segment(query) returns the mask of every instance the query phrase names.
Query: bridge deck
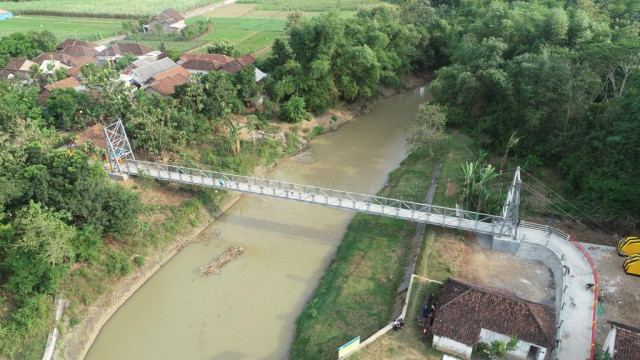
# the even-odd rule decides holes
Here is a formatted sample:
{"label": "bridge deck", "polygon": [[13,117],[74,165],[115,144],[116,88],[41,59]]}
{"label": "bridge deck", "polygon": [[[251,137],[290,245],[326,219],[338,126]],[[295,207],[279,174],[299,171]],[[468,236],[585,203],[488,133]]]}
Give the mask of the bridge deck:
{"label": "bridge deck", "polygon": [[131,175],[143,174],[157,179],[186,184],[215,188],[302,202],[330,207],[395,218],[486,234],[494,235],[506,230],[502,226],[502,218],[495,216],[452,209],[429,205],[382,198],[374,196],[293,184],[270,180],[253,178],[199,170],[191,171],[185,168],[134,160],[126,162],[125,171]]}

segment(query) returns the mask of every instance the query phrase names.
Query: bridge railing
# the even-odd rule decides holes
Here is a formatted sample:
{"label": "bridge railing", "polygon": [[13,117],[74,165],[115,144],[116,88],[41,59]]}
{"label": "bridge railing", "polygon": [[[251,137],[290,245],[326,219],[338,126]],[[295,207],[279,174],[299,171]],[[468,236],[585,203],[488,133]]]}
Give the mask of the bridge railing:
{"label": "bridge railing", "polygon": [[563,231],[554,227],[547,225],[540,224],[524,221],[520,221],[519,226],[526,228],[540,230],[544,231],[546,235],[547,234],[554,235],[563,239],[569,242],[570,235]]}
{"label": "bridge railing", "polygon": [[145,173],[155,178],[192,185],[223,188],[242,191],[239,184],[245,184],[257,187],[289,191],[294,192],[298,197],[304,194],[346,200],[419,212],[441,216],[495,224],[494,228],[501,229],[506,232],[511,230],[509,228],[500,226],[503,221],[502,217],[470,211],[454,209],[445,207],[377,196],[306,185],[302,185],[281,181],[226,173],[151,162],[138,160],[128,160],[122,167],[123,171],[133,175]]}

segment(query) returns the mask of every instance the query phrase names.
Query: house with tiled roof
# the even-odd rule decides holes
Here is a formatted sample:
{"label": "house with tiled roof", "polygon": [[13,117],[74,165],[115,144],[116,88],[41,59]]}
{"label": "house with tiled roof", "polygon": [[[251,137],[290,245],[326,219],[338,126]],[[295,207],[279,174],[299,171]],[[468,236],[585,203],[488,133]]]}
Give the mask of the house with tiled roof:
{"label": "house with tiled roof", "polygon": [[640,358],[640,329],[619,323],[610,321],[611,329],[602,348],[606,352],[615,360],[634,360]]}
{"label": "house with tiled roof", "polygon": [[72,76],[67,78],[51,84],[45,86],[38,96],[40,102],[43,103],[49,98],[52,92],[56,89],[68,89],[72,88],[78,91],[85,91],[88,89],[75,77]]}
{"label": "house with tiled roof", "polygon": [[156,32],[160,32],[163,34],[169,34],[178,32],[187,26],[184,21],[184,16],[180,14],[180,13],[173,9],[169,8],[164,11],[159,15],[155,16],[150,22],[149,24],[143,27],[144,31]]}
{"label": "house with tiled roof", "polygon": [[220,54],[197,54],[185,53],[180,56],[179,64],[191,73],[196,73],[205,74],[211,71],[214,71],[219,69],[226,64],[235,60],[228,56]]}
{"label": "house with tiled roof", "polygon": [[17,57],[19,58],[11,58],[9,62],[5,66],[0,73],[1,80],[13,82],[13,81],[22,79],[26,79],[28,72],[32,65],[38,65],[26,58]]}
{"label": "house with tiled roof", "polygon": [[238,72],[243,66],[236,60],[233,61],[228,63],[222,66],[219,70],[219,71],[226,72],[230,74],[234,74]]}
{"label": "house with tiled roof", "polygon": [[98,52],[95,48],[91,47],[87,47],[80,45],[70,45],[61,50],[60,49],[60,53],[68,55],[72,57],[77,57],[94,56],[99,53]]}
{"label": "house with tiled roof", "polygon": [[94,49],[99,46],[96,43],[80,40],[69,38],[57,45],[56,49],[58,50],[62,50],[69,46],[80,46]]}
{"label": "house with tiled roof", "polygon": [[432,328],[434,347],[445,352],[463,356],[470,360],[473,347],[480,342],[488,344],[496,340],[508,342],[513,335],[519,339],[516,351],[509,352],[509,356],[513,358],[542,360],[556,347],[556,321],[554,308],[522,299],[511,292],[478,282],[455,278],[449,278],[443,284],[439,300],[440,307],[436,310],[434,324]]}
{"label": "house with tiled roof", "polygon": [[102,124],[96,124],[87,128],[83,131],[75,136],[64,145],[63,148],[71,150],[81,147],[82,145],[90,143],[101,149],[106,149],[106,143],[104,137],[104,132]]}
{"label": "house with tiled roof", "polygon": [[145,45],[137,43],[116,43],[99,52],[95,56],[101,66],[107,63],[115,64],[116,60],[129,53],[141,58],[141,57],[148,58],[155,60],[161,55],[161,51],[156,51]]}

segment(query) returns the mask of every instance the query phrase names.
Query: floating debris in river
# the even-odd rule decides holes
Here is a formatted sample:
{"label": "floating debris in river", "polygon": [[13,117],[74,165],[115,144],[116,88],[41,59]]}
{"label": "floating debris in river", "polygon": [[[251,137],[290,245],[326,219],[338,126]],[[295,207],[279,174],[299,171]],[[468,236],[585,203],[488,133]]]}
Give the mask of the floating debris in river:
{"label": "floating debris in river", "polygon": [[236,258],[244,252],[243,248],[238,246],[234,246],[227,249],[221,256],[217,258],[211,263],[207,265],[200,267],[200,276],[216,274],[219,273],[220,269],[225,265],[232,260]]}

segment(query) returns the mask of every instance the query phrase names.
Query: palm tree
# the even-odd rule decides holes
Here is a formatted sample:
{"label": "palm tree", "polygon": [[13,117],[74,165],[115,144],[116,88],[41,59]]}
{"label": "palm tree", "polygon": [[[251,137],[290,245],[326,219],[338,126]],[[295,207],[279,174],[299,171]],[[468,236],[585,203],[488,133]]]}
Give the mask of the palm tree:
{"label": "palm tree", "polygon": [[501,162],[499,173],[502,173],[505,164],[507,160],[509,150],[514,147],[519,143],[520,137],[516,137],[517,131],[514,131],[511,135],[507,143],[506,150]]}

